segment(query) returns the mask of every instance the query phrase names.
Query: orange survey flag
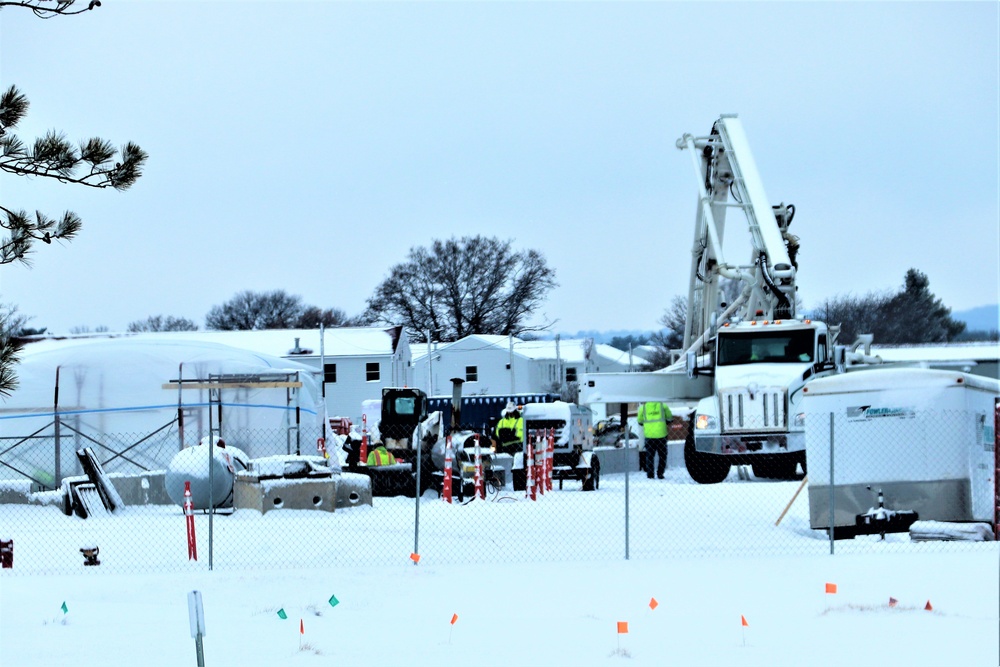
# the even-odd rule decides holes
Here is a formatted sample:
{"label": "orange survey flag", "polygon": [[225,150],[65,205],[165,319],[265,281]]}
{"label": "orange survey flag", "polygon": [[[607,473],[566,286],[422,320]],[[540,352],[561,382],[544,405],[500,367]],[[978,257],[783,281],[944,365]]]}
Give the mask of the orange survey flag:
{"label": "orange survey flag", "polygon": [[744,615],[741,615],[741,625],[744,627],[748,627],[749,625]]}
{"label": "orange survey flag", "polygon": [[617,630],[618,634],[628,634],[628,622],[619,621],[617,624]]}
{"label": "orange survey flag", "polygon": [[837,585],[833,583],[826,583],[825,588],[825,592],[828,594],[837,594]]}
{"label": "orange survey flag", "polygon": [[455,613],[454,612],[450,622],[452,626],[453,625],[457,622],[458,618],[458,617],[457,613]]}
{"label": "orange survey flag", "polygon": [[654,596],[652,597],[649,603],[649,606],[651,610],[655,610],[655,609],[658,605],[658,603]]}

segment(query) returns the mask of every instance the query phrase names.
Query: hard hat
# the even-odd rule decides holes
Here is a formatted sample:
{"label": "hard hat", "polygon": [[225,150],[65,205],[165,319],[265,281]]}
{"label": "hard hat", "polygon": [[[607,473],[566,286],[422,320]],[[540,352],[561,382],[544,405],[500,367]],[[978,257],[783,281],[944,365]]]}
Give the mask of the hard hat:
{"label": "hard hat", "polygon": [[506,405],[504,411],[506,413],[511,413],[516,411],[516,407],[514,403],[510,400]]}

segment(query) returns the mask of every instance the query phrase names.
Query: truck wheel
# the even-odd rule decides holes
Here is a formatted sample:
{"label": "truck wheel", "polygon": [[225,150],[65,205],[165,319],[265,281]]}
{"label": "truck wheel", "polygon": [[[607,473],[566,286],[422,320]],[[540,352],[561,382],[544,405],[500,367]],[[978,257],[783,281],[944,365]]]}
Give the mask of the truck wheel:
{"label": "truck wheel", "polygon": [[694,481],[700,484],[713,484],[723,482],[730,472],[730,463],[721,456],[696,452],[694,441],[694,426],[692,421],[685,443],[684,456],[686,469]]}
{"label": "truck wheel", "polygon": [[584,479],[582,487],[582,491],[591,491],[599,489],[600,463],[597,456],[592,456],[591,460],[591,464],[587,475]]}
{"label": "truck wheel", "polygon": [[755,462],[751,464],[751,468],[755,477],[760,479],[771,478],[775,476],[774,473],[773,468],[770,463],[764,462]]}
{"label": "truck wheel", "polygon": [[797,465],[798,461],[793,458],[790,460],[784,460],[792,457],[786,457],[779,462],[775,463],[775,469],[774,477],[783,480],[793,480],[797,479]]}

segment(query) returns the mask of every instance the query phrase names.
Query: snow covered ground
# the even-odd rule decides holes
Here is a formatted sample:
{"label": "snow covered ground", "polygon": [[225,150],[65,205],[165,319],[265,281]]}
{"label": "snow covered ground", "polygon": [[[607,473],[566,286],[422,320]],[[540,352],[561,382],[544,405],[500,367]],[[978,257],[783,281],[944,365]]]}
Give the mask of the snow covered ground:
{"label": "snow covered ground", "polygon": [[[84,521],[64,516],[55,507],[0,506],[0,534],[15,539],[14,570],[0,570],[0,653],[3,665],[196,665],[195,644],[189,630],[187,595],[194,589],[203,593],[207,634],[204,639],[205,665],[265,664],[474,665],[717,665],[840,665],[851,662],[916,665],[995,665],[1000,663],[1000,553],[997,543],[911,543],[905,534],[837,542],[833,557],[824,534],[809,529],[805,492],[777,528],[774,523],[799,484],[738,480],[734,473],[724,485],[702,486],[690,483],[683,470],[670,469],[664,483],[633,474],[629,479],[629,560],[625,560],[625,475],[605,475],[597,493],[584,493],[573,483],[533,504],[508,491],[494,501],[448,506],[429,492],[420,505],[419,565],[412,564],[414,499],[377,497],[373,506],[330,512],[280,510],[261,515],[247,510],[213,518],[214,571],[208,571],[208,516],[197,516],[199,562],[187,561],[182,512],[174,507],[129,507],[119,516]],[[101,567],[84,568],[79,547],[89,540],[100,546]],[[628,622],[628,634],[618,634],[618,622]],[[825,593],[827,583],[837,584],[837,593]]]}

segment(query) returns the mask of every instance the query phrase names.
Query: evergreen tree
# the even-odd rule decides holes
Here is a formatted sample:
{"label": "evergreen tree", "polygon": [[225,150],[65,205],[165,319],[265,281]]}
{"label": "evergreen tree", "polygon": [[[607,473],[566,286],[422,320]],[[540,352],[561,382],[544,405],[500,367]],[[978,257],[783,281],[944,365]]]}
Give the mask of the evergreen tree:
{"label": "evergreen tree", "polygon": [[[59,133],[51,131],[28,147],[12,132],[27,113],[29,102],[25,95],[12,85],[0,95],[0,171],[19,176],[38,176],[56,179],[61,182],[98,188],[129,189],[141,175],[148,154],[131,142],[117,150],[109,141],[95,137],[74,146]],[[33,215],[22,209],[9,208],[4,201],[0,206],[0,265],[15,263],[30,265],[30,255],[39,241],[49,245],[53,240],[69,241],[77,235],[82,225],[81,218],[71,211],[65,211],[60,218],[51,218],[37,209]],[[8,395],[17,385],[16,369],[18,344],[9,323],[17,319],[16,309],[9,306],[0,306],[0,371],[0,395]],[[42,18],[78,14],[101,6],[100,0],[91,0],[85,5],[77,5],[75,0],[2,0],[0,9],[16,7],[29,9]]]}

